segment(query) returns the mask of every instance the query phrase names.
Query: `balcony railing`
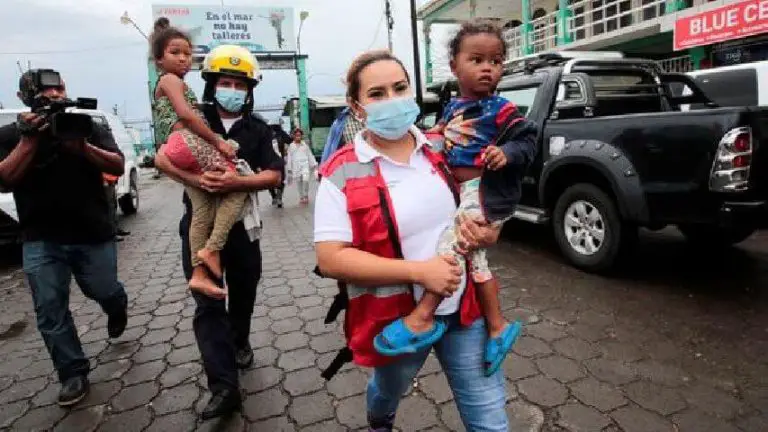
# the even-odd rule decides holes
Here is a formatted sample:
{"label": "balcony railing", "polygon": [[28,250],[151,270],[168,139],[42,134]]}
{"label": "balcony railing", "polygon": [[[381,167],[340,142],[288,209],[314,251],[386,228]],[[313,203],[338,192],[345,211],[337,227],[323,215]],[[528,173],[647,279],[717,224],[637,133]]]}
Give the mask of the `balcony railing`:
{"label": "balcony railing", "polygon": [[552,13],[531,21],[532,32],[531,33],[531,41],[533,45],[534,52],[541,52],[553,49],[557,46],[557,26],[556,13]]}
{"label": "balcony railing", "polygon": [[581,0],[571,3],[572,16],[568,21],[568,26],[573,42],[586,39],[626,28],[642,22],[652,20],[664,15],[668,0]]}
{"label": "balcony railing", "polygon": [[694,70],[693,65],[692,58],[688,55],[679,56],[659,61],[657,62],[663,71],[668,72],[685,73]]}
{"label": "balcony railing", "polygon": [[511,59],[520,57],[524,55],[523,50],[522,38],[521,31],[521,27],[517,27],[505,31],[504,36],[506,41],[507,47],[507,57]]}
{"label": "balcony railing", "polygon": [[[666,13],[670,3],[668,0],[572,0],[569,7],[570,13],[566,23],[566,27],[570,41],[575,42],[622,30],[644,22],[653,20],[662,16]],[[558,35],[558,10],[531,21],[531,31],[528,36],[530,45],[529,52],[533,54],[555,49],[557,45]],[[515,58],[525,54],[521,27],[506,30],[505,35],[508,46],[508,58]],[[693,0],[688,3],[697,6],[710,0]]]}

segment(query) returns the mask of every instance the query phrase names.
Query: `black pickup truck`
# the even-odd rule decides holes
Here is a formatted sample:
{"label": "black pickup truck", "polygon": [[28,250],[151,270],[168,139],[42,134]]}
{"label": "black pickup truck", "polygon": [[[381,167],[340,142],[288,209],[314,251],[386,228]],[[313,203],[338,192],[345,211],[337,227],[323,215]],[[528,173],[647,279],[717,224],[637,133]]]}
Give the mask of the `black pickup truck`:
{"label": "black pickup truck", "polygon": [[[716,107],[687,75],[663,73],[653,61],[637,59],[570,59],[565,52],[526,59],[504,77],[497,92],[514,103],[539,127],[538,156],[524,179],[523,199],[514,217],[533,223],[551,223],[560,250],[573,265],[588,271],[607,270],[635,244],[640,226],[654,230],[675,224],[688,240],[704,246],[715,247],[734,244],[744,240],[767,222],[768,179],[768,111],[757,107]],[[680,112],[680,105],[701,104],[702,110]],[[681,87],[688,87],[688,96],[681,96]]]}

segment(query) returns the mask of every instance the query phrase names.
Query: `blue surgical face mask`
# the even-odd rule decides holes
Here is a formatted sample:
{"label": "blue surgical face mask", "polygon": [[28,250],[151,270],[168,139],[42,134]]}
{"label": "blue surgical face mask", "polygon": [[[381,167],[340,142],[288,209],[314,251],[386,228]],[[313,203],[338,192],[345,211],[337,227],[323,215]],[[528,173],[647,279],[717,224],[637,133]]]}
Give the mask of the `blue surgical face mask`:
{"label": "blue surgical face mask", "polygon": [[221,87],[216,89],[215,98],[222,108],[231,113],[236,113],[241,111],[245,101],[247,93],[247,91]]}
{"label": "blue surgical face mask", "polygon": [[366,122],[366,127],[369,131],[382,138],[389,140],[396,140],[405,136],[420,114],[420,109],[413,97],[405,97],[369,103],[363,107],[367,115]]}

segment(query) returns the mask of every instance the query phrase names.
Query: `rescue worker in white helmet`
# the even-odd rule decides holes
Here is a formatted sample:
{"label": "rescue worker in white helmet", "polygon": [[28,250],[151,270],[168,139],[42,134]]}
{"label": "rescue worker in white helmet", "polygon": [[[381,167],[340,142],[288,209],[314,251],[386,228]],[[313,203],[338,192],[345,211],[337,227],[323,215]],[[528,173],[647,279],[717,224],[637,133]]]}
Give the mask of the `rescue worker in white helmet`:
{"label": "rescue worker in white helmet", "polygon": [[[255,192],[278,186],[281,182],[282,159],[272,149],[272,131],[265,121],[253,113],[253,90],[260,83],[261,75],[257,61],[247,49],[234,45],[222,45],[212,50],[204,59],[201,75],[205,81],[201,110],[212,130],[226,139],[234,139],[239,145],[237,157],[246,160],[255,174],[241,176],[231,172],[206,172],[198,176],[179,170],[172,165],[161,149],[156,160],[156,165],[169,176],[185,184],[220,193],[235,191]],[[193,325],[212,397],[200,415],[205,420],[231,414],[241,407],[237,368],[248,368],[253,363],[253,350],[249,342],[250,325],[262,266],[259,239],[251,241],[241,220],[231,229],[225,246],[221,253],[221,262],[228,298],[228,309],[225,301],[192,292],[197,305]],[[185,193],[184,198],[185,212],[180,222],[180,231],[184,272],[189,281],[192,273],[189,234],[191,204]]]}

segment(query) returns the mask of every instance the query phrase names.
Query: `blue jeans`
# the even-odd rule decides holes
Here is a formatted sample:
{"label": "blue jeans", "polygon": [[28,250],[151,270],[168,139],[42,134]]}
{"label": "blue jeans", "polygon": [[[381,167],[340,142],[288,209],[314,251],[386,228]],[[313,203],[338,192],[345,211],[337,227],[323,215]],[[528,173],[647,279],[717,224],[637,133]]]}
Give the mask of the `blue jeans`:
{"label": "blue jeans", "polygon": [[[464,426],[469,431],[508,431],[508,421],[505,409],[506,395],[505,382],[502,369],[489,378],[484,375],[484,353],[487,334],[484,319],[479,319],[468,327],[461,327],[457,313],[449,316],[439,316],[435,318],[443,321],[449,326],[446,334],[434,345],[435,352],[450,385]],[[429,349],[425,351],[404,357],[397,362],[386,366],[375,368],[367,389],[367,402],[368,418],[372,425],[386,423],[392,419],[402,396],[408,388],[429,354]]]}
{"label": "blue jeans", "polygon": [[87,375],[90,370],[90,364],[83,351],[69,308],[70,281],[73,275],[85,296],[97,302],[108,315],[122,310],[127,304],[127,296],[123,286],[117,279],[117,254],[115,242],[108,242],[100,244],[64,245],[51,242],[39,241],[23,243],[23,268],[31,288],[37,319],[37,325],[61,382],[78,375]]}

